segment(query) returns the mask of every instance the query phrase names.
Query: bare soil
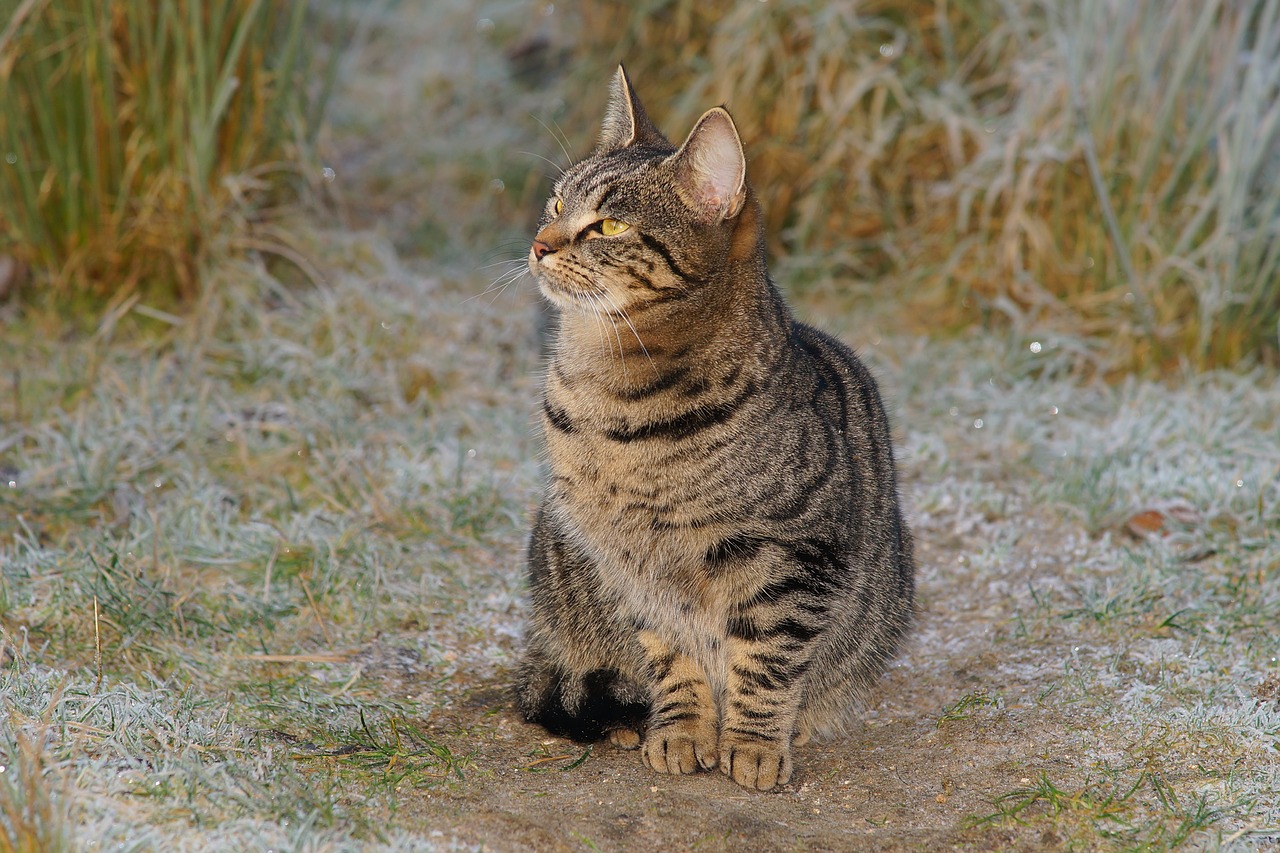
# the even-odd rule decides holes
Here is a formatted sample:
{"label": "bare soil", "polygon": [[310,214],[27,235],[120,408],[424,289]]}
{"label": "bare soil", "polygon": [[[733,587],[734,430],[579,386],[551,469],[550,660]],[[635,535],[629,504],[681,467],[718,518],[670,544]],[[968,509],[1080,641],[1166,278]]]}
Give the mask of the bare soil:
{"label": "bare soil", "polygon": [[[399,789],[397,824],[446,845],[506,851],[615,850],[819,850],[1058,849],[1064,841],[1055,832],[980,820],[994,811],[994,797],[1029,784],[1042,771],[1067,784],[1079,774],[1066,757],[1078,753],[1079,732],[1088,725],[1065,707],[1039,699],[1055,690],[1056,649],[1070,637],[1039,638],[1034,648],[1011,639],[1005,629],[1022,603],[1016,595],[994,595],[961,560],[970,536],[998,536],[999,522],[983,522],[966,535],[956,535],[954,519],[936,517],[918,525],[921,612],[913,641],[870,698],[861,728],[843,740],[797,747],[795,775],[790,783],[766,794],[744,790],[716,771],[681,777],[655,773],[637,755],[600,742],[587,749],[522,721],[510,701],[508,679],[502,672],[483,678],[455,677],[447,699],[425,725],[431,738],[470,760],[461,779],[413,791]],[[1028,553],[1009,555],[1006,587],[1025,586],[1032,572]],[[388,691],[414,690],[398,673],[381,678]],[[384,668],[368,667],[364,687],[376,687]],[[1033,564],[1052,572],[1041,551],[1043,534],[1034,551],[1043,556]]]}

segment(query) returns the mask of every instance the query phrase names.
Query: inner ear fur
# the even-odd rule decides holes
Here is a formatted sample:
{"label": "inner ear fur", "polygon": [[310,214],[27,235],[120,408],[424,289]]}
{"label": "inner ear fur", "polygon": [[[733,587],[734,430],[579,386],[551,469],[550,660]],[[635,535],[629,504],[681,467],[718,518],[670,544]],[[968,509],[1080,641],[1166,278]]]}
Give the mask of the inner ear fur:
{"label": "inner ear fur", "polygon": [[669,161],[674,167],[678,186],[685,201],[704,221],[723,221],[738,216],[746,200],[746,165],[742,142],[731,117],[725,108],[717,107],[705,112],[695,125],[679,150]]}

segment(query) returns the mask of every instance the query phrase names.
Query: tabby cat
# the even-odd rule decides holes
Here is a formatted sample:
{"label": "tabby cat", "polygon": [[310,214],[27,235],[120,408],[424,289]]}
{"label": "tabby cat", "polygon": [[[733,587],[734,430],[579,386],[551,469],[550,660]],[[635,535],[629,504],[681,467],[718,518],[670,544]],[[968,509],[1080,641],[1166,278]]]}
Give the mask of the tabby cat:
{"label": "tabby cat", "polygon": [[760,210],[745,177],[745,156],[734,123],[723,107],[705,112],[678,150],[650,122],[620,66],[596,151],[556,179],[529,256],[531,271],[561,317],[545,383],[542,414],[551,477],[531,534],[528,564],[532,609],[516,691],[524,718],[580,742],[604,738],[640,752],[654,771],[685,774],[716,767],[746,788],[766,790],[790,780],[793,744],[843,732],[861,695],[895,653],[913,618],[913,548],[899,506],[889,428],[874,380],[849,349],[823,333],[794,320],[767,273]]}

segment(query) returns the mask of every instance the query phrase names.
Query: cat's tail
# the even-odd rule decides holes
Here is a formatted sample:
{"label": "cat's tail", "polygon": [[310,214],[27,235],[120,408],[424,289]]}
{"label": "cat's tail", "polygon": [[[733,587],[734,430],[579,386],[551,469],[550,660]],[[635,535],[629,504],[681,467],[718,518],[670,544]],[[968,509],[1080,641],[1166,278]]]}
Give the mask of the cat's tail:
{"label": "cat's tail", "polygon": [[640,686],[614,669],[599,668],[577,676],[561,668],[548,665],[541,655],[530,651],[522,663],[517,680],[516,701],[524,720],[543,726],[551,733],[582,743],[597,741],[618,730],[642,731],[650,713],[648,696]]}

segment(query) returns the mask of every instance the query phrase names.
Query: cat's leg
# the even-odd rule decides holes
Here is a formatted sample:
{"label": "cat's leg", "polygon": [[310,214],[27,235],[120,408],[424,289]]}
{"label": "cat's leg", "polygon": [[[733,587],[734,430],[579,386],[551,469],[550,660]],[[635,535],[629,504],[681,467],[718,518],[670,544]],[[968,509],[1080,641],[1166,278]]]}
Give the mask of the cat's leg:
{"label": "cat's leg", "polygon": [[777,643],[775,638],[731,636],[728,643],[729,670],[719,748],[719,760],[722,771],[743,787],[766,790],[789,781],[792,773],[792,747],[802,695],[799,676],[807,661],[793,645]]}
{"label": "cat's leg", "polygon": [[630,626],[618,617],[616,607],[602,599],[590,560],[553,526],[545,513],[540,513],[533,530],[529,553],[529,585],[532,606],[526,634],[526,649],[517,674],[516,701],[525,720],[542,725],[553,733],[586,743],[608,736],[616,743],[636,742],[649,714],[649,692],[643,681],[648,669],[645,653]]}
{"label": "cat's leg", "polygon": [[640,732],[649,713],[648,694],[640,685],[613,667],[601,666],[583,671],[552,663],[544,655],[530,651],[522,660],[517,680],[516,701],[525,720],[542,726],[553,734],[584,743],[597,741],[608,735],[614,743],[625,745],[629,739],[638,745]]}
{"label": "cat's leg", "polygon": [[768,548],[761,548],[752,562],[742,564],[735,576],[752,579],[752,585],[735,590],[737,604],[731,607],[725,627],[725,682],[718,757],[722,771],[743,787],[766,790],[789,781],[792,774],[792,746],[820,733],[810,715],[800,713],[812,698],[811,689],[814,674],[844,676],[826,671],[842,660],[831,661],[824,651],[832,648],[833,602],[839,599],[840,577],[846,574],[836,544],[815,538],[797,543],[776,542]]}
{"label": "cat's leg", "polygon": [[718,756],[717,739],[717,712],[714,695],[703,671],[691,657],[673,648],[652,631],[641,631],[638,636],[650,659],[653,677],[652,692],[652,711],[642,750],[643,760],[656,771],[674,774],[691,774],[700,769],[710,769],[716,766]]}

